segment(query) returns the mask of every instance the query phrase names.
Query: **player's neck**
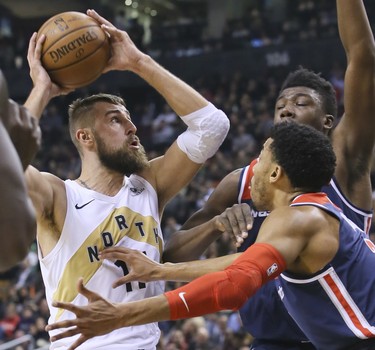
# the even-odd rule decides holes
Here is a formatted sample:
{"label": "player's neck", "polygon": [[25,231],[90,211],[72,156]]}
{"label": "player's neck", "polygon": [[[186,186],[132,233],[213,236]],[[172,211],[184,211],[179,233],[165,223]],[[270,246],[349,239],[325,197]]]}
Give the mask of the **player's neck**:
{"label": "player's neck", "polygon": [[84,170],[76,181],[79,185],[87,189],[91,190],[110,196],[115,196],[120,190],[124,184],[124,175],[116,172],[105,170],[99,170],[88,172]]}
{"label": "player's neck", "polygon": [[294,198],[303,193],[305,193],[305,191],[298,191],[300,190],[292,191],[286,191],[278,190],[276,192],[272,202],[273,208],[270,210],[283,206],[289,206],[292,202]]}

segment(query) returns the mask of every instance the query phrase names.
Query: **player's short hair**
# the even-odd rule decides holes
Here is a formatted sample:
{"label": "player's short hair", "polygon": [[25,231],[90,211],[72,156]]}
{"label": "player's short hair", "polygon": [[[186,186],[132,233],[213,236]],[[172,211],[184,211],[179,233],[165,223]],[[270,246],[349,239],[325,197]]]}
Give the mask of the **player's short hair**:
{"label": "player's short hair", "polygon": [[302,67],[290,73],[284,81],[280,90],[279,96],[282,92],[282,91],[288,88],[300,86],[306,87],[314,90],[321,96],[322,100],[322,106],[325,113],[329,114],[336,118],[337,116],[337,103],[335,90],[330,82],[321,77],[320,73],[316,73],[312,71]]}
{"label": "player's short hair", "polygon": [[83,98],[79,98],[73,101],[69,106],[68,112],[69,118],[69,130],[71,138],[76,147],[80,152],[79,144],[75,138],[76,129],[86,127],[90,128],[94,126],[95,117],[92,112],[94,105],[99,102],[105,102],[110,103],[116,105],[122,105],[126,107],[125,101],[121,97],[114,95],[102,93],[97,94],[93,95]]}
{"label": "player's short hair", "polygon": [[328,184],[334,174],[336,162],[336,157],[331,143],[328,137],[322,133],[311,127],[293,122],[281,122],[274,126],[271,133],[271,137],[273,142],[269,145],[274,159],[285,171],[293,187],[313,192],[320,191],[323,186]]}

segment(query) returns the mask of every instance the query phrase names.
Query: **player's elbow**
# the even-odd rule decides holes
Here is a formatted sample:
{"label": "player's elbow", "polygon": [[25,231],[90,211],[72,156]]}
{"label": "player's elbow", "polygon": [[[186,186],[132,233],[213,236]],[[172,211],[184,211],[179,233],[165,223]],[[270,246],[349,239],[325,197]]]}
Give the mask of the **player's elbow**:
{"label": "player's elbow", "polygon": [[208,159],[212,157],[217,151],[226,137],[229,131],[230,125],[229,119],[223,111],[219,110],[211,104],[205,107],[206,115],[202,116],[195,115],[195,116],[184,117],[184,122],[188,125],[188,129],[177,138],[177,143],[180,149],[195,163],[202,164]]}
{"label": "player's elbow", "polygon": [[348,52],[349,61],[355,62],[359,66],[363,69],[364,68],[369,71],[374,71],[375,63],[375,47],[373,41],[369,41],[364,38],[363,40],[359,40],[355,45],[353,49]]}
{"label": "player's elbow", "polygon": [[233,269],[229,267],[225,271],[228,278],[218,283],[216,292],[217,302],[221,309],[233,310],[237,310],[242,307],[245,302],[261,287],[262,283],[261,275],[255,270],[251,270],[245,272],[237,269]]}
{"label": "player's elbow", "polygon": [[[225,285],[224,289],[221,290],[220,293],[217,293],[217,303],[220,309],[223,310],[233,310],[235,311],[241,308],[248,298],[245,293],[232,283],[230,283]],[[225,293],[224,291],[225,288]]]}

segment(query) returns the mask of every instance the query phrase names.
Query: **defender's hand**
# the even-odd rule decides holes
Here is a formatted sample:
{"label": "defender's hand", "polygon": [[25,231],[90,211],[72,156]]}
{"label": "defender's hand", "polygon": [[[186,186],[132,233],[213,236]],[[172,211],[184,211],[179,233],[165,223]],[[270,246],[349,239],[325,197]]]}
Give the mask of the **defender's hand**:
{"label": "defender's hand", "polygon": [[71,350],[75,349],[89,339],[101,335],[108,333],[116,329],[116,325],[118,320],[116,317],[118,314],[115,305],[109,302],[96,293],[93,292],[84,287],[82,279],[79,279],[77,287],[79,293],[86,297],[89,302],[87,306],[79,306],[69,303],[54,301],[52,305],[55,307],[70,311],[76,315],[76,319],[62,321],[46,326],[46,331],[56,330],[62,328],[69,328],[69,329],[51,337],[51,342],[61,339],[79,334],[80,336],[67,350]]}
{"label": "defender's hand", "polygon": [[223,213],[219,215],[215,218],[217,227],[222,231],[229,233],[233,238],[236,247],[240,247],[248,235],[248,230],[252,229],[253,221],[253,217],[251,213],[251,207],[247,204],[243,203],[241,204],[236,204],[231,207],[226,209]]}
{"label": "defender's hand", "polygon": [[113,289],[124,284],[132,281],[147,282],[155,280],[157,270],[162,265],[149,258],[144,254],[137,250],[130,249],[123,247],[114,247],[103,250],[100,254],[100,259],[120,260],[126,263],[129,273],[125,276],[119,279],[113,284]]}

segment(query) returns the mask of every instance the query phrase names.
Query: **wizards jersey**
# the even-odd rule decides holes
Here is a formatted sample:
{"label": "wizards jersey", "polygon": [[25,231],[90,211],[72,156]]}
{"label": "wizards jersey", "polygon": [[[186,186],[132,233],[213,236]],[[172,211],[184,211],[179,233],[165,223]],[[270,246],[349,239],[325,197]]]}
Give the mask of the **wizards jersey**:
{"label": "wizards jersey", "polygon": [[375,338],[375,302],[373,296],[375,289],[375,245],[371,242],[366,234],[344,215],[342,211],[329,200],[326,194],[322,193],[298,195],[293,201],[290,206],[303,206],[310,205],[315,206],[329,213],[340,221],[339,236],[339,248],[331,262],[314,275],[305,276],[295,275],[285,270],[275,282],[280,296],[288,311],[318,350],[337,350],[347,348],[356,344],[363,344],[363,348],[368,348],[365,339]]}
{"label": "wizards jersey", "polygon": [[[262,349],[261,344],[267,344],[267,350],[272,344],[272,349],[315,349],[310,345],[309,347],[309,341],[287,312],[277,293],[273,282],[272,281],[263,287],[242,306],[240,313],[244,328],[257,339],[253,343],[253,349]],[[253,225],[245,241],[238,250],[242,252],[255,242],[261,225],[269,213],[265,211],[256,211],[252,203],[250,188],[250,182],[253,175],[253,168],[258,160],[253,160],[249,166],[243,168],[239,182],[239,190],[238,199],[239,203],[248,203],[252,208],[252,213],[254,218]],[[371,213],[359,209],[354,206],[345,198],[335,180],[336,179],[332,179],[329,185],[322,189],[336,205],[342,209],[346,216],[362,229],[368,230],[372,215]]]}

